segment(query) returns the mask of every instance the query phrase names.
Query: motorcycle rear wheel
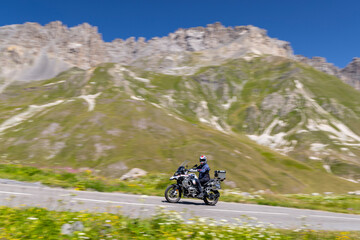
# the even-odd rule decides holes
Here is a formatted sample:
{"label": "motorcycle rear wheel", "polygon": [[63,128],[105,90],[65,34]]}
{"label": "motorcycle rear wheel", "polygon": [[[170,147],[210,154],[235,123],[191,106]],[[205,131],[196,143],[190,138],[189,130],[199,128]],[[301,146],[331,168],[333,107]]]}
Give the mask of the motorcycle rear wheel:
{"label": "motorcycle rear wheel", "polygon": [[165,191],[165,197],[168,202],[173,203],[178,203],[181,198],[181,192],[177,185],[176,184],[172,184],[167,187]]}
{"label": "motorcycle rear wheel", "polygon": [[210,190],[210,193],[203,198],[205,199],[203,199],[206,205],[210,205],[212,206],[216,205],[217,201],[218,202],[220,195],[220,193],[216,190]]}

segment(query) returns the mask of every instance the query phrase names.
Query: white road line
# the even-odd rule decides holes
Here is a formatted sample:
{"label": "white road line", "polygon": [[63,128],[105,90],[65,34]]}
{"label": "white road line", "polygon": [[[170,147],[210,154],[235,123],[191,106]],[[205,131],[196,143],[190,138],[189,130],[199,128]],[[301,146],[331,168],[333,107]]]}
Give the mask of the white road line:
{"label": "white road line", "polygon": [[86,198],[74,198],[71,200],[76,200],[85,201],[94,202],[109,203],[122,204],[127,205],[144,206],[151,206],[166,207],[174,207],[172,206],[168,206],[156,204],[140,203],[135,203],[123,202],[107,200],[88,199]]}
{"label": "white road line", "polygon": [[360,221],[360,218],[343,217],[330,216],[316,215],[315,215],[307,215],[310,217],[326,218],[340,219],[347,220],[355,220]]}
{"label": "white road line", "polygon": [[32,194],[26,193],[12,192],[0,191],[0,195],[2,193],[7,194],[22,195],[34,195]]}
{"label": "white road line", "polygon": [[73,193],[78,195],[82,193],[91,194],[107,195],[112,196],[119,196],[131,198],[131,197],[145,198],[143,197],[147,196],[146,198],[160,199],[164,199],[164,197],[157,196],[143,195],[140,197],[138,196],[140,195],[134,195],[125,193],[117,192],[106,192],[86,191],[74,190],[62,188],[53,188],[46,186],[26,186],[18,184],[14,184],[0,183],[0,188],[3,184],[4,187],[12,187],[10,186],[21,188],[29,188],[42,190],[55,191],[59,191],[67,193]]}
{"label": "white road line", "polygon": [[250,211],[241,211],[233,210],[217,209],[206,209],[204,210],[211,211],[229,212],[242,213],[250,213],[261,214],[278,215],[288,215],[290,214],[284,213],[278,213],[266,212]]}

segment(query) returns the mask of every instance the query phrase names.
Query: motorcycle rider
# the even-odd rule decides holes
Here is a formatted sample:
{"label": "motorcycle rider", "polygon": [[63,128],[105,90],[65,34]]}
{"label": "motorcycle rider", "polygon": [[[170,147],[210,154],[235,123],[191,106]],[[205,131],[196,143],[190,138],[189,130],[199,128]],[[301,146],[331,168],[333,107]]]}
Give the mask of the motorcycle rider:
{"label": "motorcycle rider", "polygon": [[197,179],[197,183],[198,189],[200,194],[198,196],[199,198],[203,198],[204,194],[203,187],[201,186],[210,180],[210,174],[209,176],[210,168],[208,164],[207,165],[207,160],[206,156],[203,155],[199,157],[200,165],[196,167],[196,169],[199,173],[199,179]]}

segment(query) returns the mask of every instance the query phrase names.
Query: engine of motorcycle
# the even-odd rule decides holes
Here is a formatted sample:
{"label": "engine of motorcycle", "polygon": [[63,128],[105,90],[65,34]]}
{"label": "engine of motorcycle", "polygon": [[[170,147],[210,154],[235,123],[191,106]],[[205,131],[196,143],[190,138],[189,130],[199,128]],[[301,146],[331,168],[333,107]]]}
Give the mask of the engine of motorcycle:
{"label": "engine of motorcycle", "polygon": [[193,187],[189,187],[188,190],[189,195],[192,195],[192,197],[195,197],[197,193],[197,190]]}
{"label": "engine of motorcycle", "polygon": [[189,178],[185,178],[182,182],[183,187],[186,188],[190,188],[192,185],[191,180]]}

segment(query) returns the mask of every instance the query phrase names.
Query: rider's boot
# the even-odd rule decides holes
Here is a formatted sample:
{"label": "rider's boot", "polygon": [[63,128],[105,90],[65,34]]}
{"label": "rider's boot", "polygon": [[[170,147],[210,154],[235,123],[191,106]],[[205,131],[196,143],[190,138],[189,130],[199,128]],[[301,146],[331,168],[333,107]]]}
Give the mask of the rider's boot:
{"label": "rider's boot", "polygon": [[199,193],[200,192],[197,197],[199,198],[203,198],[204,196],[204,192],[202,187],[200,185],[199,189]]}

